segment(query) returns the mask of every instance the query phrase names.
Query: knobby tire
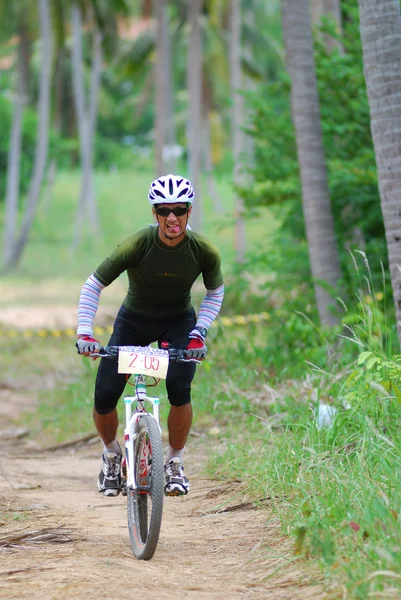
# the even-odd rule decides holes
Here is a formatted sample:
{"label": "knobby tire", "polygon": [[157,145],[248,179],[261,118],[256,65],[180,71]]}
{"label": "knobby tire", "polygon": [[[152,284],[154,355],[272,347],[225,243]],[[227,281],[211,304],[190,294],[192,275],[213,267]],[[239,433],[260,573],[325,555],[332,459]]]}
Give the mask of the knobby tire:
{"label": "knobby tire", "polygon": [[[163,449],[159,428],[155,420],[150,415],[145,415],[138,420],[138,436],[135,442],[134,461],[135,476],[137,483],[149,485],[150,491],[146,493],[141,493],[137,490],[127,489],[127,502],[128,524],[131,547],[136,558],[142,560],[148,560],[152,558],[156,549],[160,532],[162,517],[164,494],[164,472]],[[146,477],[142,477],[145,463],[147,468]]]}

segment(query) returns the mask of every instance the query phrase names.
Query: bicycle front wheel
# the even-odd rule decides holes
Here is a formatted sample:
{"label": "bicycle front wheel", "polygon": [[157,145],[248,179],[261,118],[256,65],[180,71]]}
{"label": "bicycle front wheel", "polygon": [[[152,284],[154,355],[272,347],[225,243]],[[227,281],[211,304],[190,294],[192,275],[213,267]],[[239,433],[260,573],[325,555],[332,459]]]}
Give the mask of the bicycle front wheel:
{"label": "bicycle front wheel", "polygon": [[135,442],[134,455],[134,462],[135,480],[137,484],[137,490],[127,489],[127,502],[128,526],[131,546],[135,557],[141,560],[148,560],[152,558],[156,549],[160,532],[162,517],[164,494],[164,467],[162,442],[158,425],[154,418],[149,415],[145,415],[138,420],[138,435]]}

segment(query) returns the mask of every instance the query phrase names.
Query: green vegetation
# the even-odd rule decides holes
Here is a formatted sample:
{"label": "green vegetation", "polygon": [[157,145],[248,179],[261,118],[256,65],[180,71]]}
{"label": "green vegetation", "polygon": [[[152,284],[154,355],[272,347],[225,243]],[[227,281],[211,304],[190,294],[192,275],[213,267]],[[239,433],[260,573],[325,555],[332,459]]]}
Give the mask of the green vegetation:
{"label": "green vegetation", "polygon": [[[356,3],[344,1],[344,35],[342,39],[346,53],[336,50],[329,52],[321,42],[316,44],[315,55],[322,127],[327,163],[330,197],[332,205],[338,248],[340,253],[345,287],[352,294],[358,286],[355,270],[349,256],[349,250],[363,249],[369,257],[374,283],[381,280],[381,262],[387,265],[387,253],[377,180],[376,165],[370,126],[369,108],[363,70],[361,41],[359,35],[358,9]],[[294,284],[300,284],[310,277],[307,268],[307,247],[305,243],[305,225],[301,209],[301,187],[297,157],[294,126],[292,122],[290,104],[290,80],[283,68],[278,77],[264,86],[264,92],[247,93],[252,114],[250,131],[255,141],[255,164],[251,167],[255,180],[254,185],[242,191],[249,206],[271,206],[280,214],[279,220],[282,224],[279,240],[291,238],[292,244],[283,247],[283,257],[288,251],[290,261],[295,241],[301,246],[303,269],[291,269]],[[323,30],[333,33],[333,24],[327,21]]]}
{"label": "green vegetation", "polygon": [[[153,172],[148,168],[141,170],[128,170],[96,173],[95,184],[98,201],[103,235],[94,236],[86,229],[84,241],[75,254],[71,252],[72,237],[75,224],[75,214],[77,199],[79,194],[80,176],[78,171],[61,171],[57,175],[49,206],[43,201],[33,228],[28,250],[24,255],[17,271],[6,277],[2,277],[2,281],[27,278],[47,278],[58,277],[72,279],[86,278],[107,255],[112,252],[117,244],[137,230],[153,222],[149,204],[146,199],[149,185],[153,177]],[[206,183],[201,186],[204,194],[204,234],[217,240],[223,256],[223,262],[226,274],[234,256],[234,230],[232,224],[232,212],[233,208],[232,189],[229,180],[217,181],[217,191],[225,213],[217,214],[211,198],[208,194]],[[276,221],[268,210],[264,209],[248,220],[247,227],[250,251],[259,244],[268,240],[276,225]],[[0,212],[0,232],[3,232],[3,214]]]}
{"label": "green vegetation", "polygon": [[[401,412],[401,357],[391,353],[391,339],[396,334],[388,326],[383,305],[383,292],[372,296],[365,292],[357,308],[347,319],[350,328],[346,336],[318,338],[310,324],[301,317],[294,319],[281,338],[286,344],[277,343],[276,327],[264,330],[266,344],[272,348],[272,356],[265,354],[265,365],[277,363],[280,369],[266,372],[261,364],[263,352],[248,339],[247,347],[236,353],[250,372],[257,369],[259,376],[249,391],[233,377],[230,392],[242,399],[246,393],[250,406],[238,432],[227,436],[222,447],[210,458],[209,471],[223,479],[242,479],[244,491],[257,501],[266,499],[283,524],[284,530],[294,537],[295,556],[317,560],[326,572],[330,588],[336,590],[338,585],[345,585],[350,598],[378,597],[391,589],[401,590],[398,575],[400,556],[401,446],[399,436]],[[323,404],[333,406],[338,412],[328,425],[319,429],[316,415]],[[298,334],[302,329],[309,334],[310,345],[304,345]],[[290,344],[296,348],[288,355]],[[288,369],[282,368],[288,358]],[[253,414],[255,422],[248,422]]]}

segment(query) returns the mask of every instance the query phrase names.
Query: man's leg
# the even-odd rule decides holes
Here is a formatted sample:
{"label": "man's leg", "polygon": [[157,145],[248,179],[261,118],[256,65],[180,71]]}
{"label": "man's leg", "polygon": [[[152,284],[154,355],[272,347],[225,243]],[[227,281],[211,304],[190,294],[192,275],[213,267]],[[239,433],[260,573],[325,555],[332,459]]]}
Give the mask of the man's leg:
{"label": "man's leg", "polygon": [[116,439],[118,427],[118,416],[116,408],[112,412],[103,415],[98,413],[94,407],[93,413],[93,417],[96,429],[99,435],[105,446],[109,445]]}
{"label": "man's leg", "polygon": [[195,364],[191,363],[170,363],[166,384],[168,395],[170,402],[170,410],[168,418],[169,444],[168,452],[165,467],[166,483],[165,488],[165,495],[172,496],[184,495],[188,493],[190,488],[189,482],[184,473],[183,458],[185,445],[192,423],[191,384],[195,371]]}
{"label": "man's leg", "polygon": [[169,444],[171,448],[179,451],[180,450],[184,449],[188,435],[189,434],[192,422],[192,407],[191,402],[182,406],[177,406],[171,405],[168,420]]}
{"label": "man's leg", "polygon": [[122,450],[117,440],[118,418],[116,407],[117,402],[123,391],[126,382],[125,377],[117,373],[117,362],[110,360],[102,359],[97,374],[95,392],[95,404],[93,412],[93,417],[95,425],[103,444],[101,467],[97,483],[99,491],[106,496],[117,496],[121,489],[121,474]]}
{"label": "man's leg", "polygon": [[187,438],[191,427],[192,419],[192,406],[190,402],[181,406],[171,405],[168,420],[169,445],[165,467],[166,484],[165,485],[165,494],[168,496],[176,496],[188,494],[190,487],[189,482],[184,473],[183,458],[184,450]]}
{"label": "man's leg", "polygon": [[[166,458],[165,469],[166,480],[165,491],[166,495],[182,495],[189,492],[189,483],[184,474],[183,459],[184,450],[192,422],[191,385],[196,369],[195,363],[170,361],[166,379],[166,386],[170,407],[168,419],[169,446]],[[171,348],[186,348],[188,344],[190,331],[194,328],[196,321],[195,311],[193,309],[185,315],[173,318],[168,322],[159,343],[164,341],[168,342]]]}

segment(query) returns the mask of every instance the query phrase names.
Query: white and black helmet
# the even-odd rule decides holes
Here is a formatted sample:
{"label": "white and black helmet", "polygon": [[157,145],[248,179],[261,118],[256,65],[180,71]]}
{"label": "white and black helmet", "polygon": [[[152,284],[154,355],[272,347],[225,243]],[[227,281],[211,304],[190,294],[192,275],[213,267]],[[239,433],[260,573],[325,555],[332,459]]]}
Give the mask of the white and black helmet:
{"label": "white and black helmet", "polygon": [[169,174],[168,175],[159,177],[151,183],[148,194],[148,199],[152,205],[164,203],[185,203],[192,204],[195,196],[192,185],[188,179],[177,175]]}

